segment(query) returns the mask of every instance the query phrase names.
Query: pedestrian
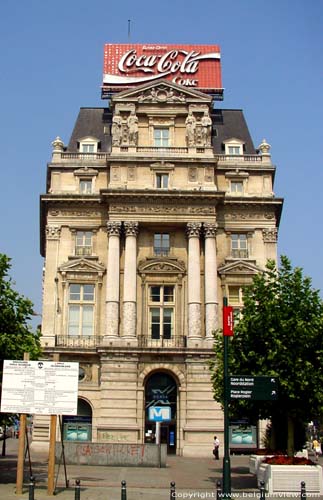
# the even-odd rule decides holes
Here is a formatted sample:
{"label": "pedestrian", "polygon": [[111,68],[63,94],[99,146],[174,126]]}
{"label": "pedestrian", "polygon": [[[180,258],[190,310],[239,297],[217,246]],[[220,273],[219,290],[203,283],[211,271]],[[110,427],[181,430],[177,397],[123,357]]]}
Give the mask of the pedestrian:
{"label": "pedestrian", "polygon": [[321,446],[320,441],[316,438],[313,439],[312,445],[316,461],[318,461],[318,456],[321,455],[322,451],[321,450]]}
{"label": "pedestrian", "polygon": [[219,460],[219,450],[220,442],[216,435],[215,437],[214,435],[214,439],[213,446],[214,444],[213,452],[214,458],[215,460]]}

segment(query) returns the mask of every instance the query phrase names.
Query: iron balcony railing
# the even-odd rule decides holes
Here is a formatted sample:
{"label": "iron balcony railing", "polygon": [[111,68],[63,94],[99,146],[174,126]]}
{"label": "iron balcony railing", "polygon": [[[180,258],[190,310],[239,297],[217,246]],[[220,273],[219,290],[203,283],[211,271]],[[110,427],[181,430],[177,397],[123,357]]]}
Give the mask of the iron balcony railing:
{"label": "iron balcony railing", "polygon": [[144,335],[138,337],[138,346],[142,348],[183,348],[187,345],[185,336],[175,336],[169,339],[164,338],[154,339],[150,337]]}
{"label": "iron balcony railing", "polygon": [[56,346],[68,347],[75,348],[92,348],[102,344],[103,340],[103,337],[91,335],[87,336],[58,335],[56,338]]}

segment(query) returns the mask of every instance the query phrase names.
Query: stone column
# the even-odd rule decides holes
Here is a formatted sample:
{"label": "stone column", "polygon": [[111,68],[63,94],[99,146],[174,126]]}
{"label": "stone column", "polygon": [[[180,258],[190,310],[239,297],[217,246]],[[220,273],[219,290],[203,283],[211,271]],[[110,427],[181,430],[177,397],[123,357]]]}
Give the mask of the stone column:
{"label": "stone column", "polygon": [[106,320],[105,335],[107,338],[118,337],[119,317],[119,305],[120,271],[120,236],[121,222],[117,221],[109,221],[107,224],[108,240],[109,238],[108,249],[107,276],[106,289]]}
{"label": "stone column", "polygon": [[205,322],[206,340],[214,342],[212,333],[218,328],[218,308],[217,285],[217,266],[216,243],[216,234],[217,224],[213,223],[204,223],[205,247]]}
{"label": "stone column", "polygon": [[192,341],[201,339],[201,308],[200,285],[200,237],[201,223],[189,222],[187,225],[188,247],[188,345],[192,339]]}
{"label": "stone column", "polygon": [[136,318],[137,296],[136,292],[137,286],[137,251],[136,240],[138,232],[138,222],[124,222],[124,226],[126,238],[125,243],[125,253],[124,276],[123,299],[123,330],[122,335],[123,337],[134,338],[136,335]]}

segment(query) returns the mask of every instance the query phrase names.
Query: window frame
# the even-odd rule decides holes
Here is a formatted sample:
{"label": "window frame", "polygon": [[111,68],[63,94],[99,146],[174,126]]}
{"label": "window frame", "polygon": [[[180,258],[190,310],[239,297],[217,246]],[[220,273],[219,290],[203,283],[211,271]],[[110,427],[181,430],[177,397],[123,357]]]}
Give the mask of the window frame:
{"label": "window frame", "polygon": [[[176,325],[176,285],[173,283],[169,284],[151,283],[148,286],[148,298],[147,302],[148,308],[148,339],[158,341],[168,340],[174,340],[176,333],[175,329]],[[152,289],[159,289],[159,300],[153,300]],[[159,322],[153,322],[153,311],[158,311],[159,314],[154,316],[159,319]],[[171,311],[170,318],[170,322],[166,322],[167,318],[165,311]],[[158,325],[158,334],[154,333],[154,325]],[[165,293],[167,288],[171,289],[171,296]],[[166,296],[172,299],[170,300],[165,300]],[[158,298],[156,293],[154,297]]]}
{"label": "window frame", "polygon": [[[159,257],[168,257],[170,253],[170,235],[167,231],[167,233],[159,232],[155,232],[153,238],[153,248],[154,256]],[[158,247],[157,242],[159,236],[160,238],[160,244]]]}
{"label": "window frame", "polygon": [[[235,233],[231,233],[230,236],[230,254],[232,258],[244,259],[248,259],[249,257],[249,252],[248,235],[245,233],[237,232]],[[237,243],[235,248],[233,244]]]}
{"label": "window frame", "polygon": [[[155,180],[156,188],[159,189],[168,189],[169,187],[170,176],[168,172],[156,172],[155,176]],[[167,179],[166,185],[164,185],[164,180]]]}
{"label": "window frame", "polygon": [[[75,237],[75,255],[78,256],[88,256],[92,255],[93,251],[93,231],[89,230],[76,230]],[[90,244],[87,244],[87,240],[90,240]],[[80,239],[82,241],[79,243]]]}
{"label": "window frame", "polygon": [[[166,127],[154,126],[153,129],[153,143],[154,147],[161,148],[169,148],[170,146],[170,128],[165,126]],[[160,133],[160,137],[156,137],[156,136],[159,131]],[[164,137],[164,133],[165,131],[165,135]]]}
{"label": "window frame", "polygon": [[[96,287],[94,283],[76,282],[70,282],[68,286],[67,315],[67,336],[76,338],[83,337],[95,337],[95,311]],[[87,325],[87,321],[85,317],[86,311],[91,310],[91,320]],[[71,310],[78,311],[75,318],[77,319],[71,320]],[[79,297],[77,297],[77,291],[72,292],[72,287],[79,287]],[[85,287],[91,287],[91,292],[85,292]],[[72,333],[72,329],[76,329],[77,333]],[[85,329],[87,329],[90,328],[90,333],[87,333]],[[91,298],[86,298],[87,293]],[[73,293],[75,297],[70,296]]]}

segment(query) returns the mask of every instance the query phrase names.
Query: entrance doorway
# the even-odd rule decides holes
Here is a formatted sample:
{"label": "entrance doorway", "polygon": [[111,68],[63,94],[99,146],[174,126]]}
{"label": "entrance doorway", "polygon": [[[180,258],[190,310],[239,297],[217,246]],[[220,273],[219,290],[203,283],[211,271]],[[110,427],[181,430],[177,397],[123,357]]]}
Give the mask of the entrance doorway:
{"label": "entrance doorway", "polygon": [[145,442],[156,443],[156,423],[149,419],[149,408],[156,407],[170,407],[170,413],[171,417],[169,421],[161,423],[161,431],[160,436],[161,440],[161,444],[167,444],[167,454],[176,454],[176,426],[177,404],[177,384],[174,378],[169,374],[165,372],[155,372],[147,379],[145,389]]}

